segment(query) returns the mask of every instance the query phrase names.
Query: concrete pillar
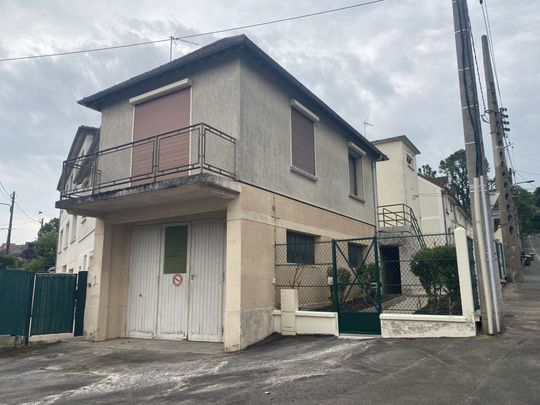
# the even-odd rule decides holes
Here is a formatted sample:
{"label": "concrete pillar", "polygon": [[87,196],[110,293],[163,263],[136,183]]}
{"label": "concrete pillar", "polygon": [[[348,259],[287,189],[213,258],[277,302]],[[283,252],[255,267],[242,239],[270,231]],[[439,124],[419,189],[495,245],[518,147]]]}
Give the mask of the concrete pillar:
{"label": "concrete pillar", "polygon": [[296,324],[296,313],[298,310],[298,289],[281,289],[281,335],[296,335],[297,331]]}
{"label": "concrete pillar", "polygon": [[235,351],[243,349],[241,329],[241,267],[242,251],[241,238],[242,220],[234,218],[234,208],[228,210],[227,215],[226,244],[226,251],[225,290],[224,316],[223,331],[224,347],[226,351]]}
{"label": "concrete pillar", "polygon": [[457,260],[460,288],[460,292],[463,316],[474,321],[474,303],[470,267],[469,254],[466,231],[464,228],[456,228],[454,232]]}
{"label": "concrete pillar", "polygon": [[93,261],[89,270],[87,296],[85,312],[84,335],[92,340],[98,341],[106,339],[107,329],[107,319],[109,291],[109,282],[111,251],[111,226],[99,219],[96,219],[94,238],[94,248]]}

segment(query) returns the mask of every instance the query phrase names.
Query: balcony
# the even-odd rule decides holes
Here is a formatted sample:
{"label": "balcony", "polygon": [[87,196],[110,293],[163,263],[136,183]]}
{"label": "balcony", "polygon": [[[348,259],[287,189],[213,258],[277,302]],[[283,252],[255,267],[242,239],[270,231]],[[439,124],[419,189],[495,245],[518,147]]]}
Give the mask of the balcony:
{"label": "balcony", "polygon": [[151,137],[106,149],[65,161],[59,186],[60,200],[56,204],[57,208],[67,209],[76,213],[98,216],[94,211],[105,211],[126,206],[155,203],[165,199],[205,198],[218,192],[225,198],[234,198],[238,191],[234,181],[236,174],[236,139],[204,123],[201,123]]}

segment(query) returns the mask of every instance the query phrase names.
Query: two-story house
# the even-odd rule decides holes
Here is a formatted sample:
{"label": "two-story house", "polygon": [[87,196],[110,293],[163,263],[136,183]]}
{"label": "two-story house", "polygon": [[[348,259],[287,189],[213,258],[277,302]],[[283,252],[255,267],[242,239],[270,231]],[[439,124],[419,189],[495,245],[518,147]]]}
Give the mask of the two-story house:
{"label": "two-story house", "polygon": [[[76,273],[80,271],[87,271],[93,262],[95,218],[75,214],[71,215],[65,210],[61,209],[59,215],[59,223],[56,268],[56,273]],[[99,144],[99,128],[80,126],[75,135],[68,154],[67,162],[76,162],[81,164],[73,165],[64,167],[61,178],[57,187],[58,191],[68,189],[74,192],[79,189],[87,189],[90,181],[88,173],[89,167],[85,169],[83,156],[87,156],[97,152]]]}
{"label": "two-story house", "polygon": [[80,100],[80,104],[102,113],[98,151],[65,161],[63,178],[81,169],[87,181],[85,188],[72,187],[70,181],[62,182],[61,197],[56,206],[74,215],[96,218],[93,264],[89,272],[84,334],[96,340],[127,336],[224,342],[225,350],[239,350],[273,333],[275,243],[300,242],[307,246],[320,239],[374,236],[376,227],[375,162],[386,158],[379,150],[255,44],[244,35],[219,40],[171,62]]}

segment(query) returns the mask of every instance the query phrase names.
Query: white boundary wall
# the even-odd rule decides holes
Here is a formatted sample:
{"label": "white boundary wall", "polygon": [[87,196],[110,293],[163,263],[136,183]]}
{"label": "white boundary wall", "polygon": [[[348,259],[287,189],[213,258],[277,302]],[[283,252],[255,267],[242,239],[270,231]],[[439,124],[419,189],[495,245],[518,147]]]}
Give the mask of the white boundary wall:
{"label": "white boundary wall", "polygon": [[462,310],[462,316],[445,315],[401,314],[383,313],[380,315],[381,325],[381,333],[383,338],[413,338],[436,337],[468,337],[476,335],[476,330],[472,288],[469,264],[469,256],[467,242],[466,230],[462,228],[458,228],[454,231],[460,287]]}
{"label": "white boundary wall", "polygon": [[298,291],[293,289],[281,289],[281,306],[282,310],[273,310],[273,318],[274,332],[284,335],[311,334],[331,335],[338,336],[339,334],[337,313],[333,312],[301,311],[298,310]]}

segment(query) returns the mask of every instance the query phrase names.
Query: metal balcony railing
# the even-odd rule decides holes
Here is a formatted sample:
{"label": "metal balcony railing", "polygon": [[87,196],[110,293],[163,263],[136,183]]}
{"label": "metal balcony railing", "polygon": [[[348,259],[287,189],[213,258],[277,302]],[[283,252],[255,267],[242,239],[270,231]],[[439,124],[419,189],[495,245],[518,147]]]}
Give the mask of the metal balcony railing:
{"label": "metal balcony railing", "polygon": [[380,228],[397,227],[409,227],[417,237],[421,246],[425,247],[425,243],[421,229],[416,217],[412,208],[406,204],[391,204],[391,205],[378,206],[378,222]]}
{"label": "metal balcony railing", "polygon": [[73,198],[113,190],[117,190],[205,172],[209,172],[232,178],[236,176],[236,139],[204,123],[201,123],[144,139],[105,149],[86,155],[64,161],[60,185],[61,199]]}

